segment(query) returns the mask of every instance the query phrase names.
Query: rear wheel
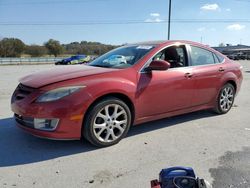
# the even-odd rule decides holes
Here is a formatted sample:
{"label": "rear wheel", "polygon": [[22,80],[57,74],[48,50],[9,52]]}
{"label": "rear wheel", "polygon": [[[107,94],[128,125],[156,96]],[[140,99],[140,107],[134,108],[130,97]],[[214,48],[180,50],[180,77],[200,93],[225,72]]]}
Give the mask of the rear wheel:
{"label": "rear wheel", "polygon": [[231,108],[233,105],[234,100],[235,96],[235,89],[233,85],[229,83],[226,83],[221,89],[217,100],[217,104],[215,110],[216,113],[220,114],[224,114],[228,112]]}
{"label": "rear wheel", "polygon": [[87,114],[85,119],[84,126],[83,134],[86,139],[93,144],[100,147],[110,146],[118,143],[121,139],[125,137],[130,127],[131,123],[131,114],[130,110],[126,104],[118,98],[112,97],[108,97],[99,102],[92,107]]}

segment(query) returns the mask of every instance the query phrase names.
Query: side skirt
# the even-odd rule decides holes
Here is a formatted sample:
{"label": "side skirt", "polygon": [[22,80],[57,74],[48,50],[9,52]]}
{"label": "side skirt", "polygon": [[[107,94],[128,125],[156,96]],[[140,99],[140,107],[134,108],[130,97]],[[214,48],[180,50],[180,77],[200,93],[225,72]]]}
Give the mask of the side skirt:
{"label": "side skirt", "polygon": [[210,104],[204,104],[206,105],[198,106],[194,107],[180,110],[169,112],[161,114],[158,114],[150,116],[140,118],[135,120],[134,125],[140,124],[146,122],[157,120],[170,117],[183,114],[189,113],[193,112],[207,109],[211,109],[215,107],[214,106]]}

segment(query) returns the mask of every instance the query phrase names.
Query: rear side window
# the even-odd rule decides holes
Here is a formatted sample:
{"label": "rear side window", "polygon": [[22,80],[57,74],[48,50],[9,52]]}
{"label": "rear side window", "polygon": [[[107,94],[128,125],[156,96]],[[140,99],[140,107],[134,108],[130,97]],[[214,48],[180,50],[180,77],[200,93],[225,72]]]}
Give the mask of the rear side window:
{"label": "rear side window", "polygon": [[225,58],[221,55],[217,54],[215,54],[217,57],[220,63],[224,61]]}
{"label": "rear side window", "polygon": [[216,64],[220,63],[219,59],[216,55],[216,54],[213,53],[215,64]]}
{"label": "rear side window", "polygon": [[191,55],[192,66],[202,65],[215,64],[215,59],[214,61],[213,53],[209,51],[202,48],[197,47],[193,46],[189,46],[191,47],[191,51],[190,55]]}

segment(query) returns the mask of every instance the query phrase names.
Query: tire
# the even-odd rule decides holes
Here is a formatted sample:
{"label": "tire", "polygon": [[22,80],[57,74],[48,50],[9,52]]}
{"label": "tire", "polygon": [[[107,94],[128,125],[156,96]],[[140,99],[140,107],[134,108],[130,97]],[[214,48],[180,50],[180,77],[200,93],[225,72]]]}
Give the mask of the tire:
{"label": "tire", "polygon": [[235,96],[235,89],[233,85],[229,83],[226,83],[221,89],[218,97],[216,102],[216,106],[214,110],[217,114],[225,114],[230,110],[233,105]]}
{"label": "tire", "polygon": [[128,106],[124,102],[117,98],[113,97],[107,97],[97,103],[87,112],[86,117],[84,121],[83,128],[83,134],[84,138],[94,145],[100,147],[105,147],[113,145],[118,143],[121,139],[125,137],[131,125],[131,112]]}

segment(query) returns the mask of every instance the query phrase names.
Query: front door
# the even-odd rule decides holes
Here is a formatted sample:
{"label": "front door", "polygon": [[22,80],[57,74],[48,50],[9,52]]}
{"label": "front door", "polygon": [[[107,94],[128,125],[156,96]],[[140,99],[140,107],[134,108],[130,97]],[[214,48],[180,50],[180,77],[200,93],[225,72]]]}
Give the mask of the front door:
{"label": "front door", "polygon": [[173,111],[187,108],[191,105],[191,101],[194,93],[194,80],[191,76],[192,72],[191,68],[187,67],[181,68],[176,68],[172,70],[170,69],[166,71],[152,71],[152,73],[141,73],[138,83],[138,87],[136,96],[137,98],[138,116],[139,118],[144,117],[160,114]]}
{"label": "front door", "polygon": [[171,65],[170,69],[165,71],[161,71],[143,72],[139,74],[138,81],[138,86],[136,96],[137,101],[138,117],[140,118],[155,115],[161,114],[182,109],[188,108],[191,104],[191,100],[193,96],[194,92],[194,86],[193,73],[192,69],[188,65],[188,58],[186,49],[185,45],[179,45],[177,46],[171,46],[166,48],[162,50],[153,57],[152,60],[163,60],[168,61]]}

